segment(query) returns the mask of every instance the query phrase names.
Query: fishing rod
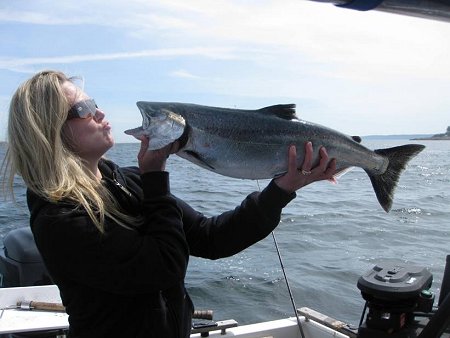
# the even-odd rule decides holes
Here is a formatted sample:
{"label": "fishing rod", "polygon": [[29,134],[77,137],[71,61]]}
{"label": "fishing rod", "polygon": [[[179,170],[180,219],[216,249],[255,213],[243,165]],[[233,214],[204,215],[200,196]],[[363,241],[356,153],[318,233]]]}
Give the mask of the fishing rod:
{"label": "fishing rod", "polygon": [[303,331],[302,326],[297,309],[293,295],[290,286],[284,267],[283,261],[280,252],[276,238],[274,231],[271,232],[271,233],[277,253],[280,264],[282,270],[289,295],[290,299],[294,312],[296,316],[297,322],[301,335],[302,338],[306,338]]}
{"label": "fishing rod", "polygon": [[[302,338],[306,338],[305,337],[302,326],[297,309],[295,302],[290,286],[285,270],[283,262],[279,248],[274,231],[271,232],[275,247],[280,264],[284,278],[287,288],[292,307],[293,307],[294,313],[296,317],[298,327]],[[257,186],[259,191],[261,191],[260,185],[259,184],[259,180],[256,180]],[[309,319],[305,317],[306,322]]]}

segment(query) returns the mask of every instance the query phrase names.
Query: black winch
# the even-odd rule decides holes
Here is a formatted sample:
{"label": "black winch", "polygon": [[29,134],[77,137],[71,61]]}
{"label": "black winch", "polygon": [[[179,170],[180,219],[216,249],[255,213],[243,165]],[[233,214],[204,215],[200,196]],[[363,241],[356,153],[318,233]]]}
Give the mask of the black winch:
{"label": "black winch", "polygon": [[[416,337],[416,329],[414,326],[414,312],[420,312],[427,313],[432,311],[434,296],[429,290],[433,279],[432,275],[426,268],[409,264],[386,262],[379,263],[365,274],[359,278],[357,285],[366,303],[361,319],[358,335],[359,338],[409,338]],[[368,311],[365,322],[363,323],[365,311],[368,307]]]}

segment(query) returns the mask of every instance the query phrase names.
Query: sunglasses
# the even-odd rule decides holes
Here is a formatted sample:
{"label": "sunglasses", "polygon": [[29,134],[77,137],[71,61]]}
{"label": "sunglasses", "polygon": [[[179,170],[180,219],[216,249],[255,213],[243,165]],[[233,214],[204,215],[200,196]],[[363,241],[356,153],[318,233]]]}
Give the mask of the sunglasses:
{"label": "sunglasses", "polygon": [[76,103],[72,106],[68,112],[68,115],[67,120],[69,120],[75,118],[83,118],[94,117],[98,108],[94,100],[95,99],[89,99],[81,101],[80,101]]}

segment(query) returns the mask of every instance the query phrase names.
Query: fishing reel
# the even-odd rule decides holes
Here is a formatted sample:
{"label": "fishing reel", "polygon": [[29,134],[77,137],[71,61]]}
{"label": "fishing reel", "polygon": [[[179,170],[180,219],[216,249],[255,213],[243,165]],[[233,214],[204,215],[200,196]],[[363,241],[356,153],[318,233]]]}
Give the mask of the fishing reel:
{"label": "fishing reel", "polygon": [[[433,309],[434,295],[430,290],[433,276],[426,268],[408,264],[398,264],[390,262],[381,262],[359,278],[357,286],[361,291],[361,295],[366,302],[359,325],[357,338],[424,338],[439,337],[446,327],[448,322],[447,305],[442,304],[442,308]],[[450,269],[446,266],[439,304],[446,297],[446,303],[450,303],[450,294],[444,285],[445,280],[450,278]],[[437,317],[441,316],[444,312],[444,323],[436,323],[436,320],[443,322]],[[447,264],[450,259],[448,255]],[[446,335],[442,337],[450,337]]]}

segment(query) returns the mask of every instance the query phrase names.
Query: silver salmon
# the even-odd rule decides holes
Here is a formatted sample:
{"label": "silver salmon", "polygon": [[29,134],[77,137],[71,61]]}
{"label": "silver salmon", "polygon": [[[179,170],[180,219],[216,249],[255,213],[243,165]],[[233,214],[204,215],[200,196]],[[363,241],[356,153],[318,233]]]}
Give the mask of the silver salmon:
{"label": "silver salmon", "polygon": [[176,140],[181,144],[177,155],[199,166],[219,174],[231,177],[245,179],[271,179],[287,172],[289,145],[296,145],[298,168],[303,164],[305,142],[311,141],[314,149],[313,166],[318,164],[320,147],[325,146],[330,158],[336,158],[338,172],[342,172],[352,167],[361,167],[368,175],[380,204],[387,213],[391,209],[394,191],[400,176],[409,160],[425,148],[422,144],[409,144],[391,148],[371,150],[361,144],[361,137],[349,136],[332,129],[300,119],[295,115],[295,104],[281,104],[254,110],[231,109],[183,103],[138,101],[137,105],[143,117],[142,126],[124,132],[138,138],[143,135],[149,136],[151,143],[157,144],[155,150]]}

